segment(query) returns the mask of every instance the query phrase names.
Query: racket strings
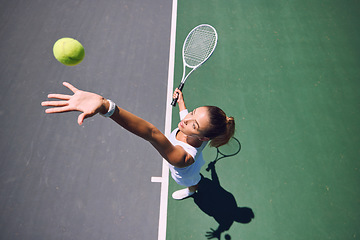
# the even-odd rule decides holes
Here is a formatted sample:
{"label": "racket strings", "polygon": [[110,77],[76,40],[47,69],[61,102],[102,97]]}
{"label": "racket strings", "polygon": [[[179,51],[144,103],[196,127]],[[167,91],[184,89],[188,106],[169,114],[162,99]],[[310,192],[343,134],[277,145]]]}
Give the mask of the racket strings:
{"label": "racket strings", "polygon": [[217,39],[217,35],[212,28],[208,27],[204,27],[200,28],[196,28],[193,32],[188,38],[184,46],[183,54],[185,62],[189,66],[196,66],[200,64],[206,60],[210,56],[214,49],[216,45]]}

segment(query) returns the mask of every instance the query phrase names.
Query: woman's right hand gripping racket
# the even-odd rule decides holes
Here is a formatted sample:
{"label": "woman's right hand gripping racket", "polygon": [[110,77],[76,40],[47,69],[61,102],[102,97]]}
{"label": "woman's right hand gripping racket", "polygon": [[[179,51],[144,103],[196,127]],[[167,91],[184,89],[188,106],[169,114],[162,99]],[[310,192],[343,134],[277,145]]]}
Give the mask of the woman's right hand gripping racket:
{"label": "woman's right hand gripping racket", "polygon": [[[186,38],[184,42],[182,51],[183,65],[183,73],[181,82],[178,88],[182,92],[185,82],[191,73],[209,59],[216,47],[217,43],[218,36],[215,28],[207,24],[201,24],[190,31]],[[171,105],[176,107],[177,97],[173,99]],[[186,74],[187,68],[192,69]]]}
{"label": "woman's right hand gripping racket", "polygon": [[218,148],[217,149],[216,159],[209,163],[207,168],[206,171],[209,171],[216,163],[218,161],[221,159],[228,157],[231,157],[236,155],[240,152],[241,148],[241,145],[238,139],[234,137],[232,137],[228,143]]}

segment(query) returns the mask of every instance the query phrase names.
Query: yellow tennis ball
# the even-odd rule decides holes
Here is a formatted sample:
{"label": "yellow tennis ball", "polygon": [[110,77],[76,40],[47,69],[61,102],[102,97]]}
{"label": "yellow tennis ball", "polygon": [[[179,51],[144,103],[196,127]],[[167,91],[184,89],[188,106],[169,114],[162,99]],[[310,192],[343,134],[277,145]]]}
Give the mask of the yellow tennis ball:
{"label": "yellow tennis ball", "polygon": [[56,59],[60,62],[64,64],[69,66],[73,66],[79,64],[83,59],[85,55],[85,51],[81,43],[76,40],[72,38],[62,38],[58,40],[54,43],[53,49],[53,53]]}

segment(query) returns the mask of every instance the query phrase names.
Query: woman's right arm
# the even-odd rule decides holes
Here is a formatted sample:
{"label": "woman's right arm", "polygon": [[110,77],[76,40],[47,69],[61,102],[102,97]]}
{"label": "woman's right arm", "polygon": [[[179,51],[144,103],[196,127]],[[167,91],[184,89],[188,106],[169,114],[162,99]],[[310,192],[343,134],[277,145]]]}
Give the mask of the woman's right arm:
{"label": "woman's right arm", "polygon": [[[154,125],[131,113],[117,106],[116,106],[115,111],[111,117],[111,119],[132,133],[150,142],[154,147],[162,156],[165,159],[172,165],[176,167],[185,167],[192,164],[194,161],[191,156],[181,147],[172,145],[165,135],[158,130]],[[84,119],[91,117],[98,113],[102,113],[103,114],[107,112],[109,108],[109,102],[101,96],[97,94],[79,90],[70,84],[65,82],[63,85],[70,89],[74,93],[73,95],[55,94],[49,94],[48,97],[60,100],[61,101],[46,101],[42,102],[42,106],[48,106],[53,107],[46,109],[46,113],[59,113],[71,111],[77,111],[82,112],[77,119],[80,126],[83,123]]]}

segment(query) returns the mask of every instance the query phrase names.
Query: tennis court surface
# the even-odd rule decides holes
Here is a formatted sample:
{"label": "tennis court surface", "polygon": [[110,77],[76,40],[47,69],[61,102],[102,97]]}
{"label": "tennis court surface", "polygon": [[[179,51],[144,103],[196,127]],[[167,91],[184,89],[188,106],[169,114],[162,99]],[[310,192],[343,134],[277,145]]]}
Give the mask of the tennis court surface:
{"label": "tennis court surface", "polygon": [[[81,127],[77,125],[77,113],[45,115],[41,102],[51,93],[71,94],[69,90],[62,86],[62,81],[68,81],[80,89],[99,93],[154,124],[163,131],[165,123],[165,102],[167,85],[171,12],[171,3],[166,1],[56,1],[2,1],[0,5],[1,83],[1,111],[0,226],[0,239],[8,240],[13,239],[89,239],[157,239],[159,214],[160,184],[151,182],[151,176],[161,176],[162,160],[158,153],[146,142],[120,128],[111,120],[98,116],[88,120]],[[80,41],[85,47],[85,58],[79,65],[72,67],[61,65],[53,56],[52,47],[56,40],[63,37],[71,37]]]}
{"label": "tennis court surface", "polygon": [[[356,1],[265,0],[227,1],[204,0],[192,1],[137,0],[125,1],[26,1],[15,0],[0,2],[0,51],[2,58],[0,68],[1,129],[0,192],[0,239],[72,239],[103,240],[157,239],[162,240],[207,239],[207,234],[229,220],[223,213],[236,207],[252,210],[255,216],[249,223],[232,222],[231,227],[215,239],[251,240],[266,239],[358,239],[360,234],[359,145],[360,135],[359,52],[360,31],[358,27],[360,3]],[[215,172],[221,186],[215,194],[178,201],[171,199],[171,193],[181,188],[171,179],[163,180],[162,159],[151,145],[123,130],[110,120],[97,115],[80,127],[76,124],[77,114],[45,115],[40,103],[52,92],[69,93],[60,83],[67,80],[81,89],[99,93],[154,124],[163,131],[176,126],[178,119],[177,109],[168,110],[168,89],[178,85],[182,74],[181,48],[187,33],[202,22],[214,26],[219,34],[218,46],[210,59],[189,78],[184,89],[185,100],[189,110],[204,105],[217,105],[236,118],[237,130],[235,136],[241,143],[241,151],[235,156],[217,161],[212,175],[203,168],[202,173],[209,187],[214,181]],[[52,57],[52,45],[61,37],[77,38],[85,47],[85,60],[76,67],[63,66]],[[207,163],[214,159],[217,149],[208,148],[203,152]]]}
{"label": "tennis court surface", "polygon": [[[238,206],[251,208],[256,216],[248,225],[234,222],[229,231],[223,233],[220,239],[230,238],[234,240],[245,239],[359,239],[360,211],[359,135],[360,110],[359,77],[360,53],[358,45],[360,39],[359,20],[359,2],[355,1],[288,1],[268,1],[264,0],[244,1],[210,1],[179,2],[178,11],[175,79],[181,77],[181,43],[190,29],[200,23],[208,23],[214,26],[219,34],[218,46],[210,60],[188,79],[184,92],[189,109],[204,105],[216,105],[235,117],[237,125],[236,137],[240,140],[242,148],[239,154],[232,158],[220,160],[215,167],[222,188],[233,195]],[[218,228],[219,223],[199,207],[193,199],[177,202],[169,198],[167,240],[188,239],[206,239],[206,232]],[[215,150],[207,148],[204,153],[209,162],[215,157]],[[169,193],[180,188],[171,179]],[[210,173],[203,169],[203,175],[211,180]],[[174,127],[178,117],[174,111],[173,122]],[[224,209],[220,200],[218,209]]]}

